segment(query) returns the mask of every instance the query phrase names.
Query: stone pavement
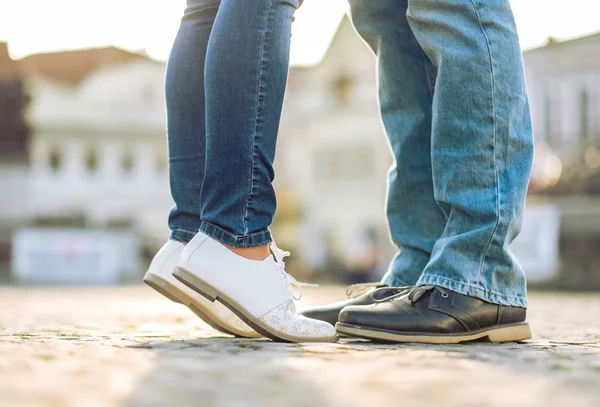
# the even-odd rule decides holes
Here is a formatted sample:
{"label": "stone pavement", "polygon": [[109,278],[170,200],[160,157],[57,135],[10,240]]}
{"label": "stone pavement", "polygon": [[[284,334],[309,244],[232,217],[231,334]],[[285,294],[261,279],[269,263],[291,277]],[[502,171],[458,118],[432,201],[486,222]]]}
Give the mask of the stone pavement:
{"label": "stone pavement", "polygon": [[[532,294],[529,316],[536,337],[525,344],[423,345],[385,345],[347,339],[335,344],[285,344],[262,340],[233,339],[215,332],[182,306],[169,302],[144,286],[110,288],[0,288],[0,406],[96,407],[197,406],[207,407],[292,406],[600,406],[600,294]],[[344,298],[341,287],[306,289],[304,304],[326,302]]]}

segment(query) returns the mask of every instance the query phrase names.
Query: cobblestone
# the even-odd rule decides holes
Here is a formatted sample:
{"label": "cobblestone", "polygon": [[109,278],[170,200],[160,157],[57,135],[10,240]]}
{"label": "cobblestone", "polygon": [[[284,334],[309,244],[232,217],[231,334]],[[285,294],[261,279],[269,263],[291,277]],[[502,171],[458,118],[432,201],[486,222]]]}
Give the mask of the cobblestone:
{"label": "cobblestone", "polygon": [[[275,406],[540,406],[600,406],[600,294],[581,295],[550,293],[531,294],[529,316],[535,337],[525,344],[419,345],[385,345],[343,338],[338,344],[285,344],[262,340],[234,339],[218,333],[200,321],[183,306],[167,301],[145,286],[110,288],[0,288],[0,407],[191,406]],[[303,305],[328,302],[343,298],[343,289],[339,287],[307,288]]]}

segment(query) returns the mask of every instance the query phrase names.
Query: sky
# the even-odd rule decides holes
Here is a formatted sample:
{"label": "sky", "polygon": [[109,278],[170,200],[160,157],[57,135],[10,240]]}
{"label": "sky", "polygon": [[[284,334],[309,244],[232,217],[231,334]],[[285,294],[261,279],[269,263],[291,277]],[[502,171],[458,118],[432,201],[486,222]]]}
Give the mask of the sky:
{"label": "sky", "polygon": [[[0,41],[7,41],[13,58],[20,58],[32,53],[112,45],[132,50],[144,50],[151,56],[160,60],[166,60],[185,5],[185,0],[103,0],[99,2],[76,0],[0,0]],[[511,0],[523,48],[531,48],[542,44],[551,36],[564,39],[600,31],[600,0]],[[318,62],[324,53],[341,17],[348,9],[347,0],[305,0],[304,4],[296,14],[296,21],[293,27],[292,50],[292,64],[312,64]]]}

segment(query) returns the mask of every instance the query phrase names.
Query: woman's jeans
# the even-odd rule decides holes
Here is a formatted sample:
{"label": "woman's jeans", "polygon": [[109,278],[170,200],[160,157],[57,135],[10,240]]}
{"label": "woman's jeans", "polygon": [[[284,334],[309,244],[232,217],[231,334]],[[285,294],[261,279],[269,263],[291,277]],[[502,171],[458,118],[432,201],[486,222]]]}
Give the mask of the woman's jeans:
{"label": "woman's jeans", "polygon": [[188,242],[199,230],[221,242],[233,247],[252,247],[270,243],[271,237],[268,229],[275,212],[276,200],[272,182],[274,177],[273,166],[277,136],[288,71],[291,28],[294,13],[303,0],[188,0],[188,4],[168,62],[166,78],[166,92],[171,192],[175,203],[169,218],[172,239]]}
{"label": "woman's jeans", "polygon": [[522,269],[508,247],[520,230],[533,154],[532,133],[524,73],[517,32],[508,0],[350,0],[353,21],[360,34],[377,55],[380,103],[383,120],[395,158],[395,164],[389,172],[387,214],[390,233],[399,250],[383,280],[390,285],[436,285],[494,303],[526,307],[526,282]]}

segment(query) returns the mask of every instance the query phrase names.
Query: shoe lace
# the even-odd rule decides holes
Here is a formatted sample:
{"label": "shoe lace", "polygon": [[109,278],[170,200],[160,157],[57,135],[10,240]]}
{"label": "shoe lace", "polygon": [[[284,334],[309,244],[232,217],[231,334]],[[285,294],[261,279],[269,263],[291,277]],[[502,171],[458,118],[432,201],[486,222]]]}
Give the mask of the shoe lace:
{"label": "shoe lace", "polygon": [[422,296],[426,293],[431,290],[436,290],[441,293],[444,298],[448,297],[448,292],[440,287],[432,285],[425,285],[423,286],[419,286],[412,289],[408,295],[408,299],[411,303],[415,303]]}
{"label": "shoe lace", "polygon": [[[397,298],[404,297],[410,293],[416,287],[412,286],[400,286],[396,287],[384,287],[378,288],[371,293],[371,299],[376,303],[386,302]],[[382,298],[376,298],[376,293],[385,291],[391,291],[397,293],[386,296]]]}
{"label": "shoe lace", "polygon": [[284,251],[278,248],[274,241],[270,246],[271,250],[276,261],[276,268],[283,276],[289,284],[297,289],[297,294],[292,288],[293,299],[297,301],[301,300],[303,295],[302,291],[302,287],[318,287],[318,284],[311,284],[298,282],[295,278],[285,271],[285,267],[284,258],[290,256],[290,252]]}
{"label": "shoe lace", "polygon": [[354,298],[364,293],[369,289],[373,287],[381,287],[383,284],[380,282],[373,282],[369,283],[360,283],[351,285],[347,287],[346,292],[346,296],[349,298]]}

